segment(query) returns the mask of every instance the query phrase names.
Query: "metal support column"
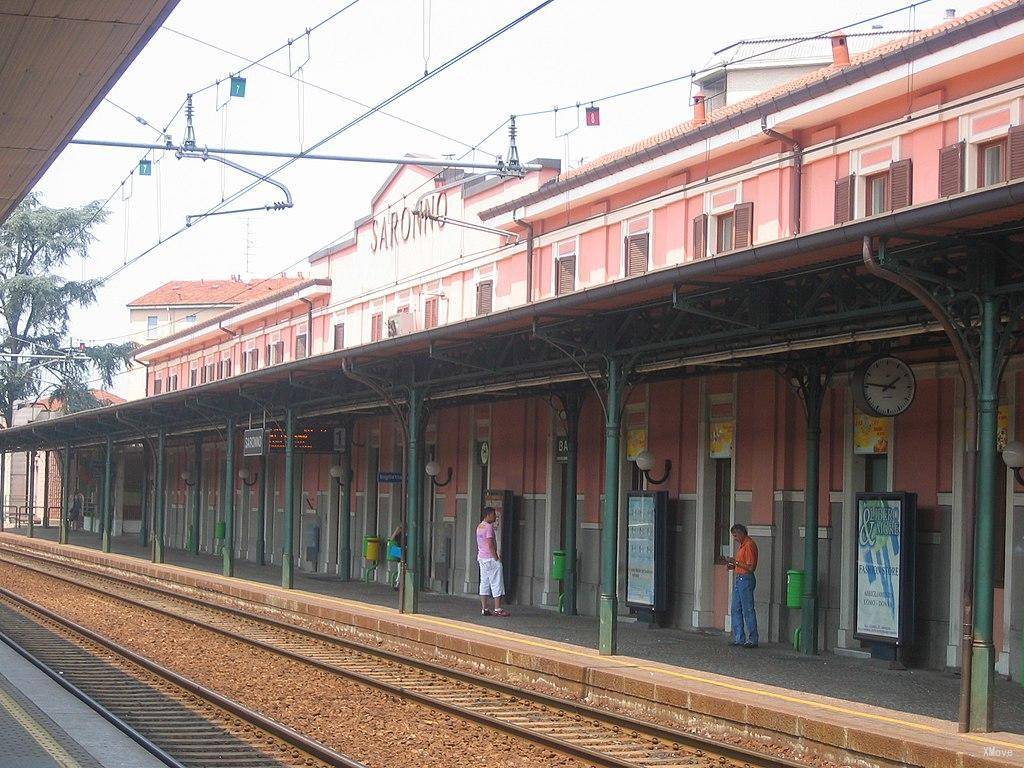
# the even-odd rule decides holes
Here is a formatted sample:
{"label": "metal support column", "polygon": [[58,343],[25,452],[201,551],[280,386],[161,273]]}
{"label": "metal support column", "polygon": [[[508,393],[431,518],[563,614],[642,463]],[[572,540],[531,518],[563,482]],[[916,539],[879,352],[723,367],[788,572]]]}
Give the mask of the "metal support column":
{"label": "metal support column", "polygon": [[156,464],[154,483],[154,502],[153,513],[154,519],[153,532],[152,562],[159,564],[164,562],[164,531],[165,515],[164,472],[165,468],[166,434],[165,429],[161,428],[158,432],[155,466]]}
{"label": "metal support column", "polygon": [[607,391],[606,406],[604,499],[601,520],[600,548],[601,552],[599,619],[599,652],[603,655],[614,655],[616,651],[617,629],[617,548],[620,458],[620,417],[622,389],[620,361],[609,356],[607,366]]}
{"label": "metal support column", "polygon": [[140,483],[140,526],[138,534],[138,542],[141,547],[145,547],[148,540],[148,522],[147,518],[150,513],[151,507],[149,492],[150,464],[150,459],[147,440],[142,443],[141,456],[142,469]]}
{"label": "metal support column", "polygon": [[44,464],[43,471],[43,489],[42,512],[42,524],[44,529],[48,528],[50,523],[49,514],[50,480],[50,450],[43,451]]}
{"label": "metal support column", "polygon": [[804,563],[805,579],[802,606],[800,650],[806,654],[816,654],[818,646],[818,618],[817,603],[818,581],[818,538],[821,411],[825,388],[824,376],[821,366],[810,365],[801,388],[806,417],[805,535],[804,542]]}
{"label": "metal support column", "polygon": [[6,477],[7,452],[0,452],[0,532],[5,530],[7,510]]}
{"label": "metal support column", "polygon": [[423,418],[423,395],[421,390],[412,387],[408,395],[408,431],[406,445],[406,537],[404,580],[404,585],[400,610],[404,613],[418,613],[418,598],[421,581],[419,577],[422,562],[421,553],[423,549],[423,503],[421,482],[423,474],[420,452],[420,442]]}
{"label": "metal support column", "polygon": [[34,537],[34,516],[35,494],[35,472],[36,450],[30,450],[27,455],[26,482],[27,531],[28,538]]}
{"label": "metal support column", "polygon": [[66,444],[62,455],[61,506],[59,538],[59,543],[68,545],[70,522],[69,517],[71,502],[71,455],[72,449],[70,444]]}
{"label": "metal support column", "polygon": [[340,457],[341,476],[340,481],[340,494],[337,554],[338,558],[337,567],[337,573],[341,580],[348,580],[351,576],[351,562],[352,558],[351,543],[352,466],[351,454],[352,446],[351,431],[353,426],[350,421],[345,427],[345,438]]}
{"label": "metal support column", "polygon": [[261,566],[266,565],[266,505],[268,460],[265,447],[261,457],[258,484],[258,495],[257,522],[258,526],[256,543],[257,553],[257,564]]}
{"label": "metal support column", "polygon": [[583,390],[563,393],[559,398],[565,414],[566,438],[566,456],[564,489],[563,546],[565,553],[565,577],[562,583],[562,594],[559,606],[561,612],[567,615],[577,615],[577,544],[576,540],[578,523],[577,516],[578,442],[579,420],[585,393]]}
{"label": "metal support column", "polygon": [[286,409],[285,430],[284,491],[284,506],[282,560],[282,587],[288,589],[293,588],[294,578],[294,521],[295,499],[294,464],[294,450],[295,416],[294,408],[290,407]]}
{"label": "metal support column", "polygon": [[993,721],[994,652],[993,639],[993,557],[995,516],[1004,512],[996,509],[997,451],[998,365],[996,359],[996,339],[999,322],[999,303],[995,297],[986,294],[982,300],[981,335],[979,362],[979,433],[977,475],[977,506],[973,645],[971,680],[970,731],[991,732]]}
{"label": "metal support column", "polygon": [[226,431],[224,510],[225,533],[222,547],[223,563],[223,575],[230,577],[234,575],[234,521],[236,476],[235,469],[235,438],[236,426],[234,418],[229,418]]}
{"label": "metal support column", "polygon": [[111,535],[113,511],[113,443],[112,438],[108,437],[105,444],[105,454],[101,526],[101,550],[106,553],[111,551]]}
{"label": "metal support column", "polygon": [[203,465],[202,458],[202,436],[196,436],[194,440],[193,453],[193,464],[191,472],[192,479],[191,494],[191,513],[189,531],[189,552],[195,556],[199,551],[201,518]]}

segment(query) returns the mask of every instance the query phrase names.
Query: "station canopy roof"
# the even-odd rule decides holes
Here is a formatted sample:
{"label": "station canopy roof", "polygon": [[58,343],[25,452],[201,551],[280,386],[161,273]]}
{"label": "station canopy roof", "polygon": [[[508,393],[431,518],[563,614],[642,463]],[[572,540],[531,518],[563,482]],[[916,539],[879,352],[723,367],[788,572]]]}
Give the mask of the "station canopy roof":
{"label": "station canopy roof", "polygon": [[0,223],[27,194],[177,4],[175,0],[0,0]]}
{"label": "station canopy roof", "polygon": [[[679,323],[666,322],[656,334],[642,325],[655,315],[636,315],[650,309],[671,317],[675,298],[772,281],[786,275],[860,269],[864,237],[896,247],[927,249],[931,244],[984,242],[987,237],[1024,237],[1024,181],[1018,180],[787,238],[700,261],[671,266],[599,286],[443,326],[265,368],[207,384],[0,431],[0,451],[102,442],[108,435],[122,441],[152,435],[163,426],[169,433],[218,429],[227,418],[262,412],[279,415],[290,404],[302,416],[329,419],[335,414],[381,412],[401,400],[407,371],[435,402],[505,397],[551,387],[552,382],[579,381],[600,373],[601,354],[630,354],[630,350],[609,350],[574,357],[552,354],[541,360],[545,338],[602,338],[625,331],[625,313],[634,312],[632,344],[654,341],[674,354],[694,348],[684,337],[664,338]],[[878,299],[871,317],[850,319],[840,330],[892,329],[910,321],[922,326],[930,319],[918,304],[899,292]],[[750,344],[740,328],[727,344]],[[826,326],[803,326],[803,333],[822,335]],[[713,340],[717,350],[727,347],[724,334]],[[786,330],[771,337],[784,340],[794,338]],[[594,327],[602,318],[611,320],[610,325]]]}

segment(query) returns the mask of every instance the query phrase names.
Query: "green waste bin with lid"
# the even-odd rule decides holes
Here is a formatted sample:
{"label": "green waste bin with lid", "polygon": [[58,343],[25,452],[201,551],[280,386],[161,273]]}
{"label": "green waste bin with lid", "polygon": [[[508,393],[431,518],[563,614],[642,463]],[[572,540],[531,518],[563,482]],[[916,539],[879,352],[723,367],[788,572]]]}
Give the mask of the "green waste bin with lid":
{"label": "green waste bin with lid", "polygon": [[226,536],[226,522],[222,520],[216,522],[215,531],[215,538],[218,540],[224,540]]}
{"label": "green waste bin with lid", "polygon": [[555,580],[564,580],[566,572],[566,552],[562,550],[552,551],[551,578]]}
{"label": "green waste bin with lid", "polygon": [[787,607],[797,609],[802,607],[802,599],[804,590],[805,578],[805,572],[802,570],[787,570]]}

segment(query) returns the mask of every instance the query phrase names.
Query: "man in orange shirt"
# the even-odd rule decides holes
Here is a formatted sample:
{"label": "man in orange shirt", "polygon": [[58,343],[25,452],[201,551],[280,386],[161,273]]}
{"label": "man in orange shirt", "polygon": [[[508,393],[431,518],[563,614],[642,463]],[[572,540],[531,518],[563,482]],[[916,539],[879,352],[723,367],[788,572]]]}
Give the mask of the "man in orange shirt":
{"label": "man in orange shirt", "polygon": [[735,571],[731,611],[733,638],[732,645],[753,648],[758,647],[758,630],[753,598],[756,581],[754,574],[757,565],[758,553],[756,544],[748,534],[746,527],[741,524],[734,524],[730,530],[733,538],[738,546],[736,557],[727,559],[727,568]]}

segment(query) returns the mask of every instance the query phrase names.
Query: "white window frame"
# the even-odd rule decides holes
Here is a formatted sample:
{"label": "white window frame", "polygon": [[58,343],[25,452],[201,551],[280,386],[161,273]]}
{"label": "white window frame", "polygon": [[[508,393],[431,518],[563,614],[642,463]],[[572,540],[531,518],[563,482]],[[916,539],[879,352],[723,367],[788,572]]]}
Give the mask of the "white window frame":
{"label": "white window frame", "polygon": [[[867,178],[888,171],[892,163],[902,159],[900,137],[896,136],[891,139],[855,149],[850,151],[850,174],[854,175],[854,218],[858,219],[866,217]],[[863,155],[882,149],[890,147],[890,159],[870,164],[862,163]],[[891,189],[887,189],[887,195],[891,195]]]}
{"label": "white window frame", "polygon": [[[557,296],[557,266],[559,259],[571,255],[575,257],[575,264],[573,280],[573,292],[579,289],[580,241],[580,236],[576,235],[556,242],[552,244],[552,256],[551,260],[552,270],[552,277],[550,285],[551,296]],[[560,247],[570,243],[572,244],[572,252],[560,253]]]}
{"label": "white window frame", "polygon": [[[704,213],[708,215],[707,230],[705,234],[705,253],[700,255],[694,254],[694,260],[719,255],[718,239],[719,219],[723,214],[730,214],[734,212],[737,205],[743,202],[743,185],[742,181],[715,188],[704,193]],[[713,205],[714,196],[731,189],[735,189],[735,199],[731,202],[717,206]],[[735,250],[735,229],[734,232],[734,246],[731,250]]]}
{"label": "white window frame", "polygon": [[159,317],[152,315],[147,316],[146,339],[154,339],[158,338],[157,331],[159,327]]}
{"label": "white window frame", "polygon": [[[1010,126],[1021,125],[1021,110],[1020,97],[995,104],[991,104],[982,109],[960,116],[958,123],[959,139],[964,141],[966,157],[964,171],[964,188],[966,192],[980,189],[978,182],[978,157],[980,145],[1006,137]],[[983,131],[974,132],[971,125],[975,119],[1009,109],[1010,116],[1008,124]],[[1008,163],[1008,158],[1004,158],[1004,165]]]}
{"label": "white window frame", "polygon": [[630,225],[641,220],[646,220],[646,232],[648,236],[648,256],[647,271],[652,270],[654,250],[654,209],[641,215],[624,219],[620,225],[620,264],[621,274],[624,279],[627,273],[627,267],[626,238],[630,235],[643,234],[643,231],[630,232]]}
{"label": "white window frame", "polygon": [[478,287],[481,282],[491,282],[491,310],[490,315],[496,313],[495,303],[497,278],[496,269],[490,269],[486,272],[476,269],[474,273],[471,304],[473,311],[472,315],[466,314],[466,318],[477,317],[477,305]]}

